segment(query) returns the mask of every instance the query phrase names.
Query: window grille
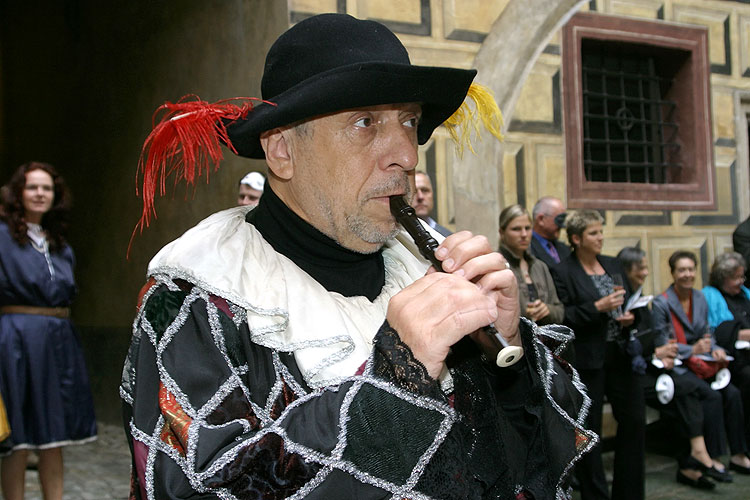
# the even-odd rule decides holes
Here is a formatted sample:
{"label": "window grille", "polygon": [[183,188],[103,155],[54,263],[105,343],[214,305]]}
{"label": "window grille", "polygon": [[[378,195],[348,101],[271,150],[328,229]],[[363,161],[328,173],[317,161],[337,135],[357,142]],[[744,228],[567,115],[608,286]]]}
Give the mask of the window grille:
{"label": "window grille", "polygon": [[586,181],[665,184],[676,174],[673,169],[680,169],[679,154],[680,145],[676,142],[678,126],[675,120],[676,103],[665,97],[673,82],[671,75],[660,74],[661,61],[652,55],[634,54],[632,50],[611,44],[583,44],[582,51],[582,64],[584,168]]}

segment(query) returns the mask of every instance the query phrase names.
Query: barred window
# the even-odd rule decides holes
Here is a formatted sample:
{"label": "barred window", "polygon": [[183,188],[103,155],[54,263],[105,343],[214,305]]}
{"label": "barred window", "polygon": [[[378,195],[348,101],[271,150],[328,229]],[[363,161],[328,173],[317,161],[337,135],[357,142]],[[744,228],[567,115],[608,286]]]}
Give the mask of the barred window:
{"label": "barred window", "polygon": [[710,78],[706,29],[657,21],[648,21],[589,13],[577,13],[563,29],[563,88],[568,206],[574,208],[619,209],[716,209],[710,101]]}
{"label": "barred window", "polygon": [[659,54],[642,46],[584,40],[582,50],[582,64],[584,144],[584,170],[587,181],[663,184],[676,177],[681,166],[679,153],[680,145],[676,142],[679,126],[675,120],[676,103],[667,96],[673,84],[675,62],[685,61],[687,54],[683,51],[663,51]]}

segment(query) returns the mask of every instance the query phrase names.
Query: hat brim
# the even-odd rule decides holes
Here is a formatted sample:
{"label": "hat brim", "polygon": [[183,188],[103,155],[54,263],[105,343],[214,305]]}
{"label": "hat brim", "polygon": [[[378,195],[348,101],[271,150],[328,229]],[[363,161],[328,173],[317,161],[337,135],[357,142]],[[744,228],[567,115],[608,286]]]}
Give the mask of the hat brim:
{"label": "hat brim", "polygon": [[266,99],[273,104],[262,103],[255,106],[245,118],[226,123],[229,138],[239,156],[262,159],[266,158],[259,139],[262,132],[317,116],[343,110],[368,106],[414,102],[422,104],[422,115],[418,130],[418,143],[424,144],[435,129],[454,113],[461,105],[476,74],[476,70],[420,66],[382,62],[375,62],[342,66],[307,79],[275,97]]}

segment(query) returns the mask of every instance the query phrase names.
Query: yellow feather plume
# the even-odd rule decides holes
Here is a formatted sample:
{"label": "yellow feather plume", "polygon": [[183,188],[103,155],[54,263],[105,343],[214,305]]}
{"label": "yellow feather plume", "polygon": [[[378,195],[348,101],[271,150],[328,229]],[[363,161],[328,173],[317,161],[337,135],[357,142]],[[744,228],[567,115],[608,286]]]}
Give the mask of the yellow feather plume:
{"label": "yellow feather plume", "polygon": [[490,89],[477,83],[472,83],[467,94],[474,104],[473,109],[467,98],[460,107],[444,124],[456,145],[457,156],[462,157],[464,148],[468,147],[471,152],[475,153],[472,144],[472,131],[481,142],[480,121],[489,132],[499,140],[504,140],[501,131],[503,123],[502,114]]}

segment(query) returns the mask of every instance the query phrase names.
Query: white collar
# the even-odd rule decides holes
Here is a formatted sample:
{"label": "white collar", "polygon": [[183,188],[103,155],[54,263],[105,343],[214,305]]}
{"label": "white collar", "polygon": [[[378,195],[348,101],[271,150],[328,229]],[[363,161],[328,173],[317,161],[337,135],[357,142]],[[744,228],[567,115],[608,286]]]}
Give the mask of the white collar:
{"label": "white collar", "polygon": [[335,292],[329,292],[286,257],[276,252],[263,238],[254,226],[244,221],[249,207],[236,207],[212,215],[163,248],[149,263],[149,275],[163,274],[173,278],[183,278],[246,309],[252,340],[260,345],[286,352],[293,352],[308,385],[319,387],[355,373],[371,353],[373,336],[383,321],[390,297],[423,275],[430,265],[419,255],[413,241],[404,232],[385,244],[383,252],[387,280],[379,296],[371,303],[365,296],[345,297]]}

